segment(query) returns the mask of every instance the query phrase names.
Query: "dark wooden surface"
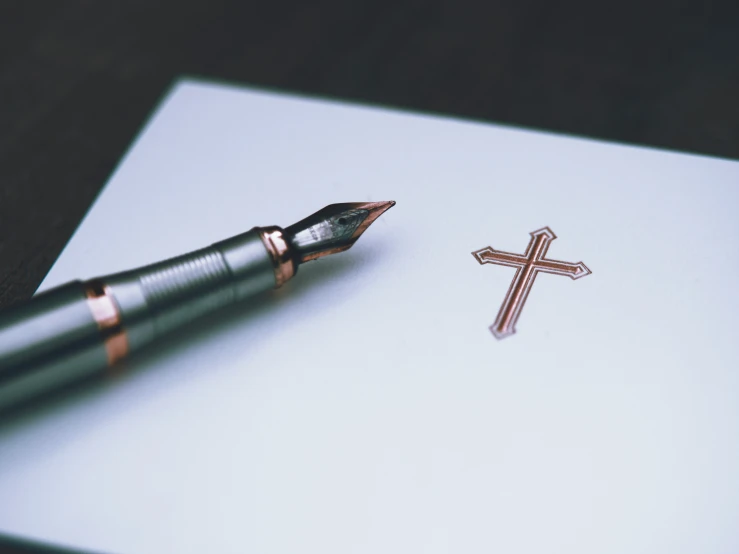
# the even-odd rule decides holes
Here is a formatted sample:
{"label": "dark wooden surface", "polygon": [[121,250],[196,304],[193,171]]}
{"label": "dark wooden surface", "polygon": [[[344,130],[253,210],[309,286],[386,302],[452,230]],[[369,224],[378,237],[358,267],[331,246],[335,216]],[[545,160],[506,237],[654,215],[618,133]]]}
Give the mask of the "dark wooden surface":
{"label": "dark wooden surface", "polygon": [[[739,159],[739,1],[708,2],[686,1],[552,2],[545,0],[491,0],[476,2],[333,0],[279,2],[167,0],[3,0],[0,4],[0,308],[32,295],[143,122],[175,78],[187,74],[426,111]],[[13,543],[18,552],[45,551]]]}

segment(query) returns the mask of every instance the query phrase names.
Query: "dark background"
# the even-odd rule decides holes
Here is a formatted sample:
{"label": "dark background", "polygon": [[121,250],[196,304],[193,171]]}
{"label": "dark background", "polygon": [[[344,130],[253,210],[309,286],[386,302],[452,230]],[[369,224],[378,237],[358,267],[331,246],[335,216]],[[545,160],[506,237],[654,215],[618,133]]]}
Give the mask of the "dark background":
{"label": "dark background", "polygon": [[32,295],[136,133],[174,78],[187,74],[421,110],[739,159],[739,1],[710,2],[683,1],[553,2],[545,0],[490,0],[485,2],[308,0],[285,2],[221,0],[197,1],[113,0],[1,0],[0,5],[0,308]]}
{"label": "dark background", "polygon": [[739,1],[733,0],[710,2],[684,1],[553,2],[549,0],[490,0],[485,2],[308,0],[284,2],[221,0],[48,0],[0,0],[0,308],[32,295],[132,139],[174,79],[185,74],[537,128],[724,157],[739,158]]}

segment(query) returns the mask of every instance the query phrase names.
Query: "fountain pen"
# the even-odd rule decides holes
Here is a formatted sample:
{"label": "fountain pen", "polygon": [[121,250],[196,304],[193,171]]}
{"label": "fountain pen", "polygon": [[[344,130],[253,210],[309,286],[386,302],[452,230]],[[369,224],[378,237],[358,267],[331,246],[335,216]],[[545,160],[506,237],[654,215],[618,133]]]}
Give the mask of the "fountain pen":
{"label": "fountain pen", "polygon": [[0,412],[103,370],[176,328],[234,302],[282,285],[295,275],[300,264],[346,250],[351,247],[370,225],[396,202],[377,202],[333,204],[284,229],[277,227],[260,227],[196,251],[140,268],[86,281],[74,281],[35,296],[27,302],[0,313]]}

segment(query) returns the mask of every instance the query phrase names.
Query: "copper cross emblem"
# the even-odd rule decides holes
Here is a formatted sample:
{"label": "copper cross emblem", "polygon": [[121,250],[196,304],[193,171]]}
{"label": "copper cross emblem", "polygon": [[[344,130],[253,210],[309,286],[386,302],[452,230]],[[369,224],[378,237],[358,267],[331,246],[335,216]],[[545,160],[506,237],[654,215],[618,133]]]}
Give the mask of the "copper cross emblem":
{"label": "copper cross emblem", "polygon": [[516,273],[501,307],[495,322],[489,329],[497,339],[502,339],[515,333],[515,327],[523,307],[536,277],[539,272],[568,276],[574,280],[592,274],[583,262],[573,263],[551,260],[545,258],[549,245],[557,237],[547,226],[532,233],[526,252],[522,255],[494,250],[491,246],[471,253],[482,264],[494,264],[517,268]]}

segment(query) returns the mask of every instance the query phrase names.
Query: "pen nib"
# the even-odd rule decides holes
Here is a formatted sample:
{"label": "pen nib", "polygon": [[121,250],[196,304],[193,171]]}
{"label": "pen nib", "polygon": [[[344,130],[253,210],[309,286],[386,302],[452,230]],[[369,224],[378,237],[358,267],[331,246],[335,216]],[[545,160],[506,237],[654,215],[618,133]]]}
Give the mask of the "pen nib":
{"label": "pen nib", "polygon": [[310,216],[284,229],[297,253],[300,263],[312,260],[349,249],[372,223],[383,213],[396,204],[393,200],[384,202],[342,203],[329,205]]}

